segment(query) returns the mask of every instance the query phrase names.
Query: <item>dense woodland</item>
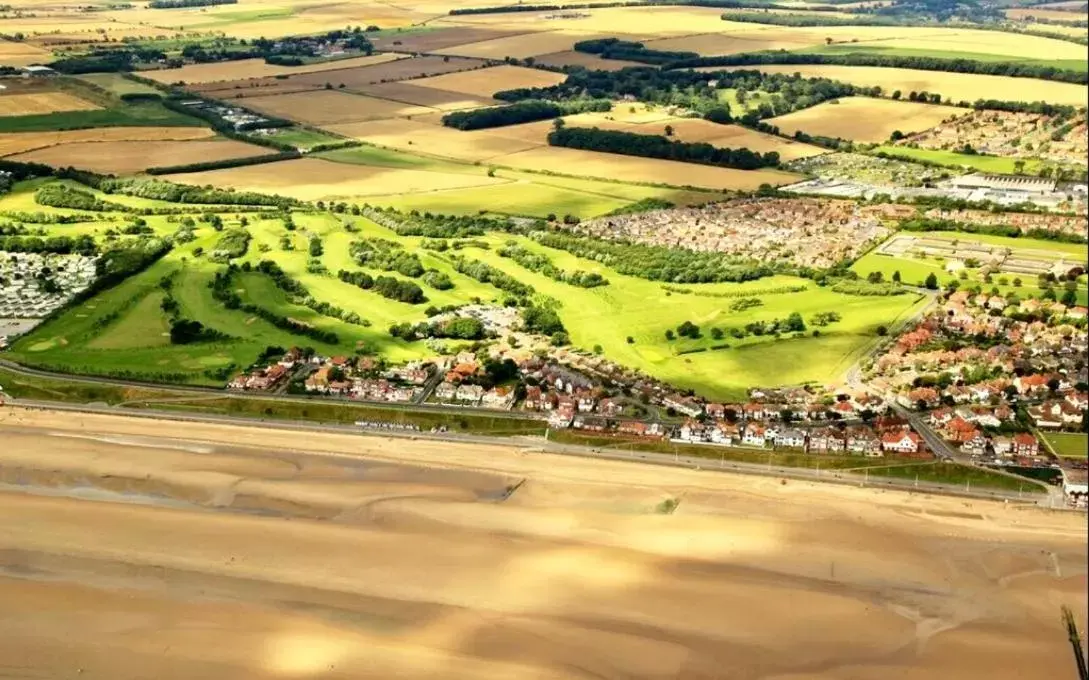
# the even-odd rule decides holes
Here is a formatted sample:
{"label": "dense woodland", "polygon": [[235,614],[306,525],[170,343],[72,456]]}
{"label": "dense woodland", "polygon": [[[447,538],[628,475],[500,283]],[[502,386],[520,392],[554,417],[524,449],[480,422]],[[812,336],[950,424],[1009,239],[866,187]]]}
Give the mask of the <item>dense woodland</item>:
{"label": "dense woodland", "polygon": [[539,100],[524,100],[505,106],[484,108],[453,112],[442,117],[443,125],[461,130],[472,130],[505,126],[551,119],[566,115],[588,112],[606,112],[611,110],[613,103],[606,99],[587,99],[557,102],[551,102]]}

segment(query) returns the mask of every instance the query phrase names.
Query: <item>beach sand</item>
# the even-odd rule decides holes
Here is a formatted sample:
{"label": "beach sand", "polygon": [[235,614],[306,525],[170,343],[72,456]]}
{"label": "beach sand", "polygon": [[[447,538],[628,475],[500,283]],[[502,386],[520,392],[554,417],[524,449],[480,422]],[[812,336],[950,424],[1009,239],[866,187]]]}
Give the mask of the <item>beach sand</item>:
{"label": "beach sand", "polygon": [[1075,677],[1072,654],[1058,609],[1068,604],[1085,630],[1087,555],[1085,517],[979,501],[531,453],[523,448],[5,408],[0,411],[0,677],[125,679],[374,678],[510,679],[657,678],[771,680],[986,678],[990,680]]}

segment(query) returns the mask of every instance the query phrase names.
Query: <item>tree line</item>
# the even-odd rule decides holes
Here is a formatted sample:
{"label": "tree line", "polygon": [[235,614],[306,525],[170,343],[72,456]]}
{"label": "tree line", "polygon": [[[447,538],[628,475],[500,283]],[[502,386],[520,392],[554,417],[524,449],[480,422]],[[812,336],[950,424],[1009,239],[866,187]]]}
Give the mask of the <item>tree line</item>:
{"label": "tree line", "polygon": [[758,153],[745,148],[734,149],[714,146],[704,142],[692,143],[669,139],[662,135],[650,135],[595,128],[576,128],[563,126],[550,132],[547,138],[549,145],[563,147],[669,160],[715,166],[749,170],[778,166],[780,159],[778,152]]}
{"label": "tree line", "polygon": [[340,270],[337,277],[342,281],[353,285],[364,290],[372,290],[386,298],[410,304],[418,304],[428,301],[422,290],[415,282],[401,280],[394,277],[386,276],[371,277],[367,272]]}
{"label": "tree line", "polygon": [[394,271],[410,278],[417,278],[425,273],[425,269],[416,254],[408,252],[398,243],[386,239],[373,238],[353,241],[349,247],[349,253],[357,264],[387,271]]}
{"label": "tree line", "polygon": [[181,8],[200,7],[231,4],[237,4],[239,0],[151,0],[147,6],[152,9],[172,9]]}
{"label": "tree line", "polygon": [[612,109],[612,101],[605,99],[588,99],[559,102],[552,102],[540,100],[525,100],[507,106],[491,107],[455,112],[443,116],[442,121],[443,125],[461,130],[470,130],[499,127],[550,119],[583,112],[606,112]]}
{"label": "tree line", "polygon": [[408,322],[390,325],[389,332],[391,336],[408,341],[429,338],[446,338],[466,340],[480,340],[487,336],[483,323],[479,320],[471,317],[456,317],[448,320],[412,324]]}
{"label": "tree line", "polygon": [[476,280],[493,286],[518,297],[528,298],[535,292],[532,287],[519,281],[506,273],[481,261],[460,256],[454,256],[451,261],[456,271]]}
{"label": "tree line", "polygon": [[596,272],[590,272],[578,270],[570,272],[557,268],[548,257],[519,246],[514,242],[510,242],[498,250],[497,254],[502,257],[511,259],[527,269],[534,271],[554,280],[578,287],[590,288],[608,285],[609,281]]}
{"label": "tree line", "polygon": [[280,329],[293,334],[303,336],[332,345],[339,344],[339,336],[334,332],[321,329],[294,320],[252,303],[244,303],[235,290],[234,277],[241,270],[233,264],[220,271],[217,271],[209,284],[213,298],[231,310],[240,310],[258,317]]}

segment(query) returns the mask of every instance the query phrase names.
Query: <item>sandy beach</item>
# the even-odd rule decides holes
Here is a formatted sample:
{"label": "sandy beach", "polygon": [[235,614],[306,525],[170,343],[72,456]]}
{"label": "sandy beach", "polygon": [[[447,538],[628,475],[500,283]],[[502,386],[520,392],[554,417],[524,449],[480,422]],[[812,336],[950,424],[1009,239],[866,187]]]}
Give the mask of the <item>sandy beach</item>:
{"label": "sandy beach", "polygon": [[391,678],[544,680],[634,678],[776,680],[1068,679],[1077,677],[1059,607],[1070,606],[1084,631],[1088,602],[1086,517],[997,503],[558,456],[508,447],[31,410],[0,408],[0,678],[162,679]]}

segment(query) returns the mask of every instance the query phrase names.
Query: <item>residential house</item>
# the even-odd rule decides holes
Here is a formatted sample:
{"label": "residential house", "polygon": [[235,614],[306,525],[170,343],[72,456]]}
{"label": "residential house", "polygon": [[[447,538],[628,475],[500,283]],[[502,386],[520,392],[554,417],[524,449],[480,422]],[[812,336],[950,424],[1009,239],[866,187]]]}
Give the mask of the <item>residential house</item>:
{"label": "residential house", "polygon": [[803,430],[792,428],[783,428],[775,434],[774,443],[775,447],[794,448],[804,448],[806,441],[806,435]]}
{"label": "residential house", "polygon": [[1013,454],[1019,456],[1034,457],[1039,454],[1039,445],[1037,440],[1032,434],[1026,433],[1018,433],[1013,438],[1013,444],[1011,450]]}
{"label": "residential house", "polygon": [[881,438],[881,449],[886,452],[905,453],[915,453],[919,452],[921,445],[921,438],[915,432],[909,431],[891,431],[883,434]]}
{"label": "residential house", "polygon": [[766,429],[761,423],[750,423],[745,427],[742,439],[742,443],[749,446],[760,447],[765,446],[766,440]]}

